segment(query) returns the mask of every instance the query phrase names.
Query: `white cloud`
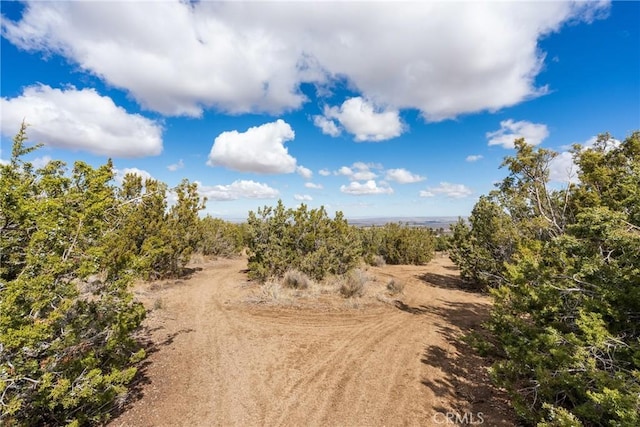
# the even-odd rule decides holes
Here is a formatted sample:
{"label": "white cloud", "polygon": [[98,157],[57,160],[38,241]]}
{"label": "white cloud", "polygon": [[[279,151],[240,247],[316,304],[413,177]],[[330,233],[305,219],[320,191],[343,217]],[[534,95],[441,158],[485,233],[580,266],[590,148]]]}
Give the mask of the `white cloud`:
{"label": "white cloud", "polygon": [[331,175],[331,172],[327,169],[322,169],[318,171],[319,175],[323,176],[327,176]]}
{"label": "white cloud", "polygon": [[549,164],[549,180],[554,182],[569,183],[576,183],[579,181],[577,174],[579,167],[573,162],[573,156],[569,151],[565,151],[558,154]]}
{"label": "white cloud", "polygon": [[46,155],[45,156],[36,158],[30,162],[32,163],[32,164],[35,169],[39,169],[42,168],[48,164],[52,159],[50,156]]}
{"label": "white cloud", "polygon": [[[583,149],[587,149],[593,147],[597,143],[599,136],[593,136],[587,140],[583,142],[578,143]],[[611,138],[605,142],[605,151],[615,148],[619,147],[622,142],[614,138]],[[562,145],[561,149],[569,151],[575,143],[563,146]]]}
{"label": "white cloud", "polygon": [[168,170],[173,172],[178,170],[184,168],[184,164],[183,159],[180,159],[177,163],[173,164],[171,164],[168,166],[167,167]]}
{"label": "white cloud", "polygon": [[535,81],[543,66],[545,55],[537,43],[541,38],[559,29],[565,22],[590,21],[609,9],[609,2],[471,2],[462,7],[456,2],[369,2],[188,2],[175,0],[159,2],[30,2],[19,23],[2,18],[3,36],[22,49],[61,54],[84,70],[105,80],[109,85],[125,89],[144,107],[169,115],[182,114],[198,116],[204,107],[236,113],[251,111],[279,112],[299,108],[306,99],[300,90],[300,83],[309,82],[327,88],[334,81],[344,80],[367,99],[396,108],[417,108],[431,121],[483,110],[498,110],[546,92],[546,86],[537,87]]}
{"label": "white cloud", "polygon": [[289,124],[280,119],[277,121],[250,128],[245,132],[231,131],[223,132],[215,139],[208,158],[207,164],[211,166],[221,166],[238,171],[271,174],[293,173],[296,169],[296,159],[289,155],[284,143],[294,139],[295,133]]}
{"label": "white cloud", "polygon": [[120,186],[124,179],[127,174],[131,174],[139,176],[142,178],[143,183],[148,179],[153,179],[153,177],[148,171],[140,169],[133,167],[135,168],[114,169],[114,179]]}
{"label": "white cloud", "polygon": [[481,155],[468,155],[465,160],[468,162],[475,162],[482,159],[484,157]]}
{"label": "white cloud", "polygon": [[374,180],[369,180],[364,183],[360,183],[356,181],[352,181],[348,186],[342,185],[340,188],[341,192],[348,194],[355,195],[364,195],[387,194],[393,194],[393,189],[384,183],[380,183],[379,187]]}
{"label": "white cloud", "polygon": [[424,190],[419,193],[420,197],[433,197],[439,194],[441,194],[451,198],[462,198],[467,197],[473,194],[472,190],[466,186],[462,184],[456,184],[445,182],[440,182],[439,186],[435,187],[430,187]]}
{"label": "white cloud", "polygon": [[397,169],[391,169],[387,170],[386,175],[386,180],[394,181],[400,184],[406,184],[420,182],[425,180],[426,178],[420,175],[414,174],[403,168]]}
{"label": "white cloud", "polygon": [[228,185],[222,185],[206,186],[197,181],[198,189],[200,195],[205,197],[209,200],[224,201],[236,200],[244,198],[255,199],[273,199],[279,196],[279,191],[263,183],[259,183],[251,180],[238,180]]}
{"label": "white cloud", "polygon": [[321,184],[317,184],[310,182],[308,182],[304,184],[306,188],[313,189],[323,189],[323,187]]}
{"label": "white cloud", "polygon": [[124,109],[116,105],[111,98],[99,95],[95,89],[78,89],[71,87],[64,89],[57,89],[44,85],[36,85],[25,88],[22,95],[12,98],[2,98],[0,104],[1,114],[1,132],[7,136],[14,136],[24,119],[29,125],[27,132],[30,139],[58,148],[87,151],[99,155],[119,157],[136,157],[158,155],[162,150],[162,129],[157,123],[138,114],[130,114]]}
{"label": "white cloud", "polygon": [[340,175],[348,177],[351,181],[362,181],[371,180],[377,177],[377,174],[369,169],[373,166],[360,162],[355,162],[351,167],[343,166],[336,171],[335,172],[336,175]]}
{"label": "white cloud", "polygon": [[311,201],[314,199],[309,195],[303,195],[295,194],[294,197],[295,200],[300,201]]}
{"label": "white cloud", "polygon": [[303,166],[298,166],[296,169],[296,171],[299,175],[305,179],[311,179],[313,175],[313,172],[309,169]]}
{"label": "white cloud", "polygon": [[487,132],[486,136],[489,140],[488,145],[500,145],[507,149],[514,148],[514,140],[520,138],[525,138],[526,142],[532,145],[539,145],[549,134],[547,126],[543,124],[537,124],[526,121],[521,121],[515,122],[511,119],[500,122],[501,129],[493,132]]}
{"label": "white cloud", "polygon": [[341,130],[338,127],[334,121],[320,115],[313,116],[314,121],[314,125],[321,129],[322,133],[335,137],[339,136],[341,134]]}
{"label": "white cloud", "polygon": [[326,107],[324,113],[327,119],[336,119],[346,131],[354,135],[356,141],[380,141],[390,139],[401,135],[404,129],[397,110],[388,110],[380,111],[371,104],[360,97],[355,97],[347,100],[339,107]]}
{"label": "white cloud", "polygon": [[[568,151],[572,146],[564,146],[563,149],[568,150],[559,152],[557,156],[551,160],[548,166],[549,168],[549,180],[553,182],[566,183],[570,183],[575,184],[579,182],[578,174],[580,170],[579,166],[574,162],[572,152]],[[583,150],[593,147],[599,137],[595,136],[580,144]],[[614,147],[618,147],[622,142],[613,138],[606,142],[606,149],[610,149]]]}

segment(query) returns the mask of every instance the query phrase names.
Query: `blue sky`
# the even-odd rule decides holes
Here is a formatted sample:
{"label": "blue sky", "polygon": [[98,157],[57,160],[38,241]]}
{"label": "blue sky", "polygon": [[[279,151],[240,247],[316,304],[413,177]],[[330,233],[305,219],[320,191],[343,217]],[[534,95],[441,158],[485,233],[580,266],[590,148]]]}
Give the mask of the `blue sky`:
{"label": "blue sky", "polygon": [[1,158],[6,161],[13,137],[24,117],[32,140],[46,145],[31,156],[37,166],[52,158],[72,163],[79,159],[97,166],[112,157],[119,174],[134,172],[176,185],[183,177],[199,183],[201,194],[209,199],[206,212],[226,218],[245,218],[248,211],[283,200],[286,206],[306,205],[344,211],[346,217],[467,216],[479,196],[489,191],[507,172],[498,168],[504,156],[513,154],[512,143],[516,136],[562,153],[551,166],[551,177],[562,186],[572,161],[565,148],[571,143],[587,143],[606,130],[619,140],[640,128],[640,2],[369,2],[336,3],[322,2],[2,2],[1,56]]}

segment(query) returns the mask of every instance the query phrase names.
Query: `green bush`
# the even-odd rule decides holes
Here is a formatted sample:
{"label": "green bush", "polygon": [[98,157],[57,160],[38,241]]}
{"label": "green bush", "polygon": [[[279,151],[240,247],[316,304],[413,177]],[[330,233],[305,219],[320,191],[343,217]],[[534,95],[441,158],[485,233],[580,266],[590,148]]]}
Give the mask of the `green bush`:
{"label": "green bush", "polygon": [[208,215],[199,221],[198,226],[198,232],[199,238],[196,246],[196,250],[204,255],[211,255],[216,256],[229,257],[240,254],[245,245],[245,232],[243,224],[234,224]]}
{"label": "green bush", "polygon": [[434,257],[435,243],[435,238],[431,229],[419,227],[411,227],[401,224],[389,223],[381,227],[360,228],[360,239],[362,243],[364,259],[369,265],[376,265],[378,256],[383,258],[386,263],[395,265],[404,264],[422,265],[427,263]]}
{"label": "green bush", "polygon": [[139,175],[127,174],[118,193],[117,203],[113,210],[119,224],[113,237],[107,243],[104,260],[104,267],[111,276],[118,277],[124,274],[131,274],[150,279],[180,276],[193,251],[197,248],[200,239],[198,211],[204,208],[204,201],[198,196],[196,184],[184,180],[173,190],[178,201],[170,208],[167,207],[167,185],[159,181],[148,179],[143,182]]}
{"label": "green bush", "polygon": [[250,212],[247,224],[248,231],[249,269],[250,277],[263,281],[272,276],[282,277],[288,269],[297,269],[315,280],[321,280],[329,274],[341,275],[352,269],[360,260],[360,247],[357,232],[349,225],[339,211],[333,219],[329,218],[323,207],[310,210],[303,204],[297,210],[286,209],[280,200],[275,208],[267,207],[258,210],[257,214]]}
{"label": "green bush", "polygon": [[102,422],[108,418],[108,412],[116,400],[126,394],[128,385],[136,373],[136,365],[145,355],[133,338],[146,313],[142,305],[133,301],[127,275],[109,275],[103,282],[95,281],[87,287],[87,277],[100,271],[105,262],[107,242],[116,237],[119,225],[117,215],[118,203],[114,188],[110,185],[113,175],[111,162],[97,169],[77,161],[69,177],[62,162],[53,161],[37,171],[22,158],[36,148],[25,148],[26,128],[24,124],[14,141],[10,164],[0,165],[0,288],[0,425],[76,425]]}
{"label": "green bush", "polygon": [[579,182],[563,190],[548,187],[549,162],[556,156],[552,151],[532,147],[521,140],[516,141],[516,155],[504,160],[511,173],[490,196],[481,198],[470,217],[470,225],[460,222],[455,226],[451,252],[452,258],[460,267],[465,278],[490,286],[494,304],[488,328],[493,337],[484,344],[494,348],[483,350],[499,358],[492,368],[492,379],[512,394],[514,407],[525,422],[542,426],[640,426],[640,273],[640,132],[636,132],[620,144],[614,144],[608,135],[602,135],[591,148],[574,147],[574,158],[579,168]]}

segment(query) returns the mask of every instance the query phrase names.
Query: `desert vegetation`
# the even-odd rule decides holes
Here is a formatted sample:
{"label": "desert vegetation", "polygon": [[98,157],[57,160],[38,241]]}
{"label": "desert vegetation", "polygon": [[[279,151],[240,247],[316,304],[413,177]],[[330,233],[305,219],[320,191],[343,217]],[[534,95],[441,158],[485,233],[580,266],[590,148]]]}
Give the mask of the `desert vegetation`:
{"label": "desert vegetation", "polygon": [[494,300],[492,316],[487,326],[491,336],[480,346],[494,361],[492,374],[496,383],[510,391],[517,412],[525,422],[542,426],[632,426],[640,424],[640,255],[640,133],[636,132],[620,143],[604,133],[592,147],[573,146],[578,181],[563,189],[551,188],[549,181],[549,163],[557,153],[529,145],[523,140],[516,141],[516,154],[505,159],[503,164],[510,172],[494,192],[480,198],[467,222],[462,220],[454,226],[450,253],[466,280],[490,292]]}
{"label": "desert vegetation", "polygon": [[[70,168],[55,159],[37,170],[24,157],[39,147],[26,147],[26,126],[15,136],[10,161],[0,167],[0,406],[3,425],[84,425],[106,422],[113,408],[122,403],[146,353],[137,336],[147,312],[131,291],[132,281],[179,278],[189,271],[187,264],[195,253],[208,257],[235,257],[246,250],[249,279],[267,295],[284,289],[292,295],[331,290],[351,302],[367,293],[368,269],[379,271],[387,265],[427,265],[437,251],[447,251],[470,287],[491,294],[494,303],[484,332],[467,337],[492,363],[491,376],[496,385],[508,391],[522,423],[543,426],[632,426],[640,424],[640,135],[637,131],[621,143],[603,134],[592,147],[573,147],[577,179],[565,188],[553,187],[549,181],[549,165],[556,153],[516,141],[516,154],[503,160],[509,174],[492,193],[479,198],[468,220],[461,220],[447,233],[400,224],[371,227],[352,227],[340,211],[331,218],[324,208],[286,208],[282,202],[250,212],[245,224],[233,224],[210,216],[200,217],[205,203],[195,184],[185,180],[172,189],[160,181],[127,174],[117,184],[111,160],[97,168],[78,161]],[[392,277],[378,283],[404,313],[423,314],[429,310],[394,301],[405,294],[405,281]],[[153,305],[159,311],[172,303],[157,296]]]}
{"label": "desert vegetation", "polygon": [[127,386],[136,374],[136,366],[146,356],[135,335],[145,317],[145,308],[133,299],[129,285],[135,277],[149,279],[180,276],[193,251],[211,254],[232,254],[241,251],[242,231],[235,225],[197,216],[203,205],[194,184],[184,181],[172,189],[177,201],[169,208],[167,204],[168,187],[159,181],[128,174],[119,186],[114,184],[114,170],[110,161],[97,169],[77,161],[69,172],[64,163],[54,160],[37,170],[23,157],[39,147],[26,147],[26,128],[24,124],[14,139],[10,161],[0,167],[0,405],[2,425],[78,425],[104,421],[113,405],[126,396]]}
{"label": "desert vegetation", "polygon": [[389,264],[396,265],[424,265],[432,259],[435,251],[437,238],[431,228],[417,227],[412,227],[398,223],[389,223],[382,226],[376,226],[359,229],[359,236],[361,243],[363,257],[368,264],[375,265]]}
{"label": "desert vegetation", "polygon": [[251,211],[247,220],[249,260],[249,277],[263,281],[271,277],[282,277],[286,271],[293,268],[316,280],[320,280],[329,274],[342,275],[356,266],[359,262],[361,253],[356,230],[348,224],[341,212],[337,212],[334,218],[330,218],[324,208],[309,209],[303,204],[297,209],[287,209],[281,201],[274,207],[265,206],[255,213]]}
{"label": "desert vegetation", "polygon": [[[256,213],[250,211],[247,226],[247,240],[249,255],[249,276],[262,282],[269,280],[281,280],[285,288],[307,289],[310,280],[337,283],[337,292],[347,299],[364,295],[367,275],[358,267],[363,263],[378,266],[389,264],[426,264],[433,257],[437,239],[431,229],[411,227],[402,224],[390,223],[380,227],[359,228],[349,225],[341,212],[336,212],[335,217],[331,219],[324,208],[310,209],[302,203],[297,209],[287,209],[281,201],[274,207],[265,206]],[[396,294],[402,290],[392,286],[388,290]]]}

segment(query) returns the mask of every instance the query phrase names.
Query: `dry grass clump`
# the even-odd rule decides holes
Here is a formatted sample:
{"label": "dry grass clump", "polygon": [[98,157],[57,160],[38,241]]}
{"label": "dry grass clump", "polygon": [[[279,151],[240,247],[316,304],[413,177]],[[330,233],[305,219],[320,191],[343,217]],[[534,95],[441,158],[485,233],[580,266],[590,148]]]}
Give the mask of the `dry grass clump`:
{"label": "dry grass clump", "polygon": [[260,286],[260,292],[249,300],[254,303],[263,304],[287,306],[292,305],[293,301],[292,290],[283,287],[282,284],[276,281],[268,281]]}
{"label": "dry grass clump", "polygon": [[371,265],[378,267],[384,267],[386,264],[385,258],[381,255],[376,255],[372,257],[372,260]]}
{"label": "dry grass clump", "polygon": [[346,298],[361,297],[364,293],[364,286],[367,281],[367,277],[365,273],[360,269],[356,269],[348,273],[344,278],[339,288],[339,291],[342,296]]}
{"label": "dry grass clump", "polygon": [[288,288],[297,289],[305,289],[309,288],[310,283],[310,279],[307,275],[302,272],[298,270],[293,269],[289,270],[284,274],[282,283],[284,287]]}
{"label": "dry grass clump", "polygon": [[390,279],[388,282],[386,287],[389,293],[392,295],[403,293],[403,292],[405,285],[403,282],[396,281],[395,279]]}

